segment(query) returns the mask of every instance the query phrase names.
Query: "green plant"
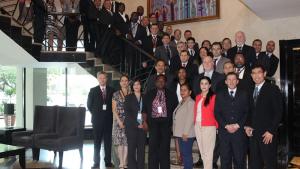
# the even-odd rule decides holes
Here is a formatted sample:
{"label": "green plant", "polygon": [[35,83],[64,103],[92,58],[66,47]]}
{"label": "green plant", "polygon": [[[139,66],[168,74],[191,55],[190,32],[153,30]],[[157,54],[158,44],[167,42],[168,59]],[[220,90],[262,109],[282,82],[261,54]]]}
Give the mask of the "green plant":
{"label": "green plant", "polygon": [[0,67],[0,92],[4,93],[5,95],[9,97],[9,102],[11,103],[12,96],[13,97],[16,93],[16,69],[13,67],[6,67],[2,66],[4,67]]}

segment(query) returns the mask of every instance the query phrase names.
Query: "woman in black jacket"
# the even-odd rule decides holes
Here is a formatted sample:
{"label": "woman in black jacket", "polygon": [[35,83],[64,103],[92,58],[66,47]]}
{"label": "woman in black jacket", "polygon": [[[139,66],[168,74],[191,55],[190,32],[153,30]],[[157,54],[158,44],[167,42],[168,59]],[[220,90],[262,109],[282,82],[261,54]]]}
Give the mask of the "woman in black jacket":
{"label": "woman in black jacket", "polygon": [[132,87],[134,92],[130,95],[126,96],[124,105],[125,117],[125,131],[127,136],[128,150],[128,168],[131,169],[144,169],[145,163],[145,153],[146,133],[147,129],[145,125],[144,124],[142,113],[143,101],[141,89],[141,83],[139,80],[135,80]]}

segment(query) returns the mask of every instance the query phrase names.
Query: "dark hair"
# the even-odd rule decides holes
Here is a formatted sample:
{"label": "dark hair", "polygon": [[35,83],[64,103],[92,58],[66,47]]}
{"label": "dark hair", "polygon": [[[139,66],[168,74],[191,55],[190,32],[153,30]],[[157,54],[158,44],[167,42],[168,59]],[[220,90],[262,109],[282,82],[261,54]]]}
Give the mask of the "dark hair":
{"label": "dark hair", "polygon": [[265,67],[261,64],[255,64],[252,68],[251,70],[258,68],[262,69],[263,73],[264,72],[266,71]]}
{"label": "dark hair", "polygon": [[167,77],[165,75],[161,74],[160,74],[156,76],[155,80],[156,82],[159,78],[163,78],[165,81],[166,82],[167,81]]}
{"label": "dark hair", "polygon": [[185,53],[184,52],[188,54],[188,51],[186,50],[182,50],[180,53],[181,56],[181,53]]}
{"label": "dark hair", "polygon": [[155,67],[159,62],[163,62],[166,66],[166,64],[165,60],[161,59],[157,59],[155,63]]}
{"label": "dark hair", "polygon": [[195,38],[191,37],[190,36],[187,40],[187,41],[192,40],[195,44]]}
{"label": "dark hair", "polygon": [[199,50],[199,54],[201,49],[205,49],[207,53],[209,53],[209,49],[205,47],[201,47]]}
{"label": "dark hair", "polygon": [[231,42],[232,44],[231,39],[226,37],[226,39],[225,37],[222,41],[223,44],[225,42],[223,41],[229,40],[231,45]]}
{"label": "dark hair", "polygon": [[201,45],[203,48],[204,43],[207,42],[208,42],[211,47],[211,42],[208,40],[203,40]]}
{"label": "dark hair", "polygon": [[188,32],[190,32],[191,34],[191,30],[185,30],[184,34]]}
{"label": "dark hair", "polygon": [[[181,65],[178,70],[176,72],[176,78],[175,76],[174,81],[179,82],[179,80],[178,75],[180,70],[184,70],[187,74],[187,71],[185,67],[181,67]],[[186,76],[186,82],[187,80],[188,76],[187,78]]]}
{"label": "dark hair", "polygon": [[240,52],[237,52],[234,57],[234,58],[238,55],[242,55],[245,59],[244,53]]}
{"label": "dark hair", "polygon": [[212,58],[213,60],[214,57],[212,52],[208,52],[207,55],[207,56]]}
{"label": "dark hair", "polygon": [[222,44],[219,42],[213,42],[212,46],[217,45],[219,45],[222,50]]}
{"label": "dark hair", "polygon": [[252,43],[253,46],[255,42],[260,42],[262,45],[262,41],[259,39],[255,39]]}
{"label": "dark hair", "polygon": [[151,29],[153,26],[157,26],[158,28],[158,24],[157,23],[153,23],[150,27]]}
{"label": "dark hair", "polygon": [[125,77],[129,80],[129,76],[126,74],[122,74],[119,79],[121,81],[122,78]]}
{"label": "dark hair", "polygon": [[[212,87],[210,87],[206,96],[206,98],[204,102],[204,106],[207,106],[210,102],[211,99],[214,94],[214,93],[211,88]],[[209,77],[205,76],[202,77],[202,79],[201,77],[199,82],[201,83],[202,80],[206,80],[210,83],[208,84],[211,84],[211,79]]]}
{"label": "dark hair", "polygon": [[141,94],[143,91],[142,87],[142,83],[140,79],[136,78],[138,79],[134,79],[131,84],[131,90],[134,91],[133,87],[134,85],[134,83],[139,82],[139,83],[141,86],[141,92],[140,90]]}
{"label": "dark hair", "polygon": [[238,80],[239,78],[238,76],[237,73],[233,72],[229,72],[225,77],[226,81],[228,77],[229,76],[234,75]]}
{"label": "dark hair", "polygon": [[166,33],[163,33],[162,37],[163,39],[166,35],[170,40],[170,35]]}
{"label": "dark hair", "polygon": [[186,82],[182,84],[181,83],[180,88],[184,86],[186,86],[190,92],[191,90],[192,92],[192,86],[188,83]]}

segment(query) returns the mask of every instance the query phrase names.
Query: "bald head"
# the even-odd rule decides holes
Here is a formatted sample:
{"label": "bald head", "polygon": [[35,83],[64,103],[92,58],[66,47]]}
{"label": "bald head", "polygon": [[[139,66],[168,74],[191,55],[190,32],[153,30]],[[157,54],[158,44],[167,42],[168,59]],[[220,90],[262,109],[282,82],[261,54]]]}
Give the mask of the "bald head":
{"label": "bald head", "polygon": [[245,33],[241,31],[237,31],[239,32],[236,32],[235,37],[235,41],[237,46],[241,46],[241,45],[245,44],[246,39],[245,34]]}
{"label": "bald head", "polygon": [[268,41],[266,47],[266,51],[269,53],[273,53],[275,49],[275,42],[273,40],[269,40],[271,41]]}

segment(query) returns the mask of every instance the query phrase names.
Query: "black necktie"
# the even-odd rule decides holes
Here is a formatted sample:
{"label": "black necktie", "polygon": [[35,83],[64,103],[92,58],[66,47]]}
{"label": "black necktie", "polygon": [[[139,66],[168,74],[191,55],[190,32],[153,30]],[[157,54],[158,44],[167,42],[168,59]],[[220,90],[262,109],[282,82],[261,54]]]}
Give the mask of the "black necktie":
{"label": "black necktie", "polygon": [[238,52],[242,52],[242,47],[240,47],[242,46],[238,47]]}
{"label": "black necktie", "polygon": [[254,103],[256,104],[257,99],[259,94],[259,90],[258,87],[255,87],[255,89],[253,95]]}
{"label": "black necktie", "polygon": [[230,91],[230,95],[233,100],[234,98],[234,91]]}
{"label": "black necktie", "polygon": [[214,59],[214,70],[216,70],[217,63],[217,59]]}
{"label": "black necktie", "polygon": [[167,46],[165,47],[168,59],[170,60],[171,56],[171,54],[169,46]]}

